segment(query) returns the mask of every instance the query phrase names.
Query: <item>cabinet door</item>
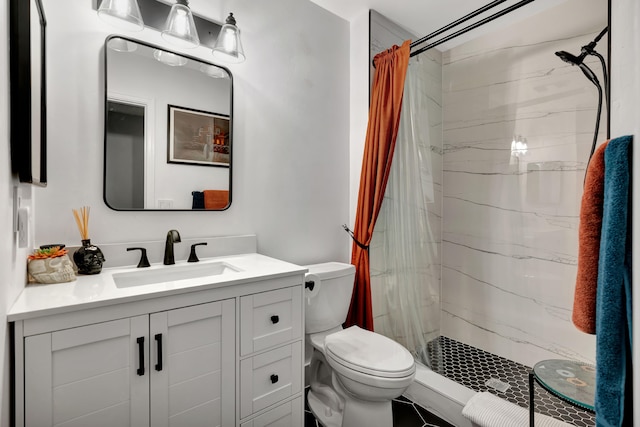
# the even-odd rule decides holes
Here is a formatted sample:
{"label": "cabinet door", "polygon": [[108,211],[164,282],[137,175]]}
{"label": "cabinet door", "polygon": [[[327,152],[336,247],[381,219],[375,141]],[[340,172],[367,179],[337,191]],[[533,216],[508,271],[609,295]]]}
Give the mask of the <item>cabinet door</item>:
{"label": "cabinet door", "polygon": [[173,427],[231,426],[235,424],[235,300],[226,300],[152,314],[150,319],[151,359],[151,426],[156,427]]}
{"label": "cabinet door", "polygon": [[133,318],[107,322],[59,331],[25,338],[25,425],[29,427],[52,426],[74,427],[149,426],[148,401],[148,376],[139,369],[148,366],[148,316],[139,316]]}

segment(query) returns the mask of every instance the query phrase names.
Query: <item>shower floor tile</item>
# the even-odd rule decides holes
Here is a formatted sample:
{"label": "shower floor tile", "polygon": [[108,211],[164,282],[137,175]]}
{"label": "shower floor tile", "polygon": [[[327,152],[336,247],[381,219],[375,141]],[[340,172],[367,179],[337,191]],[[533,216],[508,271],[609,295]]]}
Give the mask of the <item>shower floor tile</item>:
{"label": "shower floor tile", "polygon": [[[430,343],[430,354],[432,362],[432,369],[442,375],[477,392],[488,391],[508,401],[528,409],[529,395],[528,375],[531,368],[447,337],[442,336]],[[534,395],[536,412],[541,413],[572,424],[578,427],[590,427],[595,425],[595,419],[593,414],[575,407],[548,393],[540,386],[536,385]]]}
{"label": "shower floor tile", "polygon": [[[393,413],[393,427],[455,427],[429,412],[425,409],[403,396],[392,401]],[[310,411],[305,399],[305,427],[322,427]],[[310,388],[307,388],[307,393]]]}

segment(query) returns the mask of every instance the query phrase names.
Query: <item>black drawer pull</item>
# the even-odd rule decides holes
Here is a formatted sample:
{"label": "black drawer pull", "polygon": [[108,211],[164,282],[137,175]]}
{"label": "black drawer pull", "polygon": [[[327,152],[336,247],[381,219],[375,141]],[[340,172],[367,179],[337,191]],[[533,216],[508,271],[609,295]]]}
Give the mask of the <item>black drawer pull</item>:
{"label": "black drawer pull", "polygon": [[274,316],[270,316],[272,317],[270,318],[273,324],[277,324],[279,321],[279,316],[277,315],[272,315]]}
{"label": "black drawer pull", "polygon": [[139,355],[139,367],[137,370],[137,375],[142,377],[145,373],[144,358],[144,337],[138,337],[136,341],[138,345]]}
{"label": "black drawer pull", "polygon": [[277,383],[279,379],[278,375],[274,374],[273,373],[270,377],[271,383],[273,384]]}
{"label": "black drawer pull", "polygon": [[156,341],[157,345],[157,362],[155,366],[155,370],[158,371],[162,371],[163,367],[162,348],[162,334],[156,334],[154,337]]}

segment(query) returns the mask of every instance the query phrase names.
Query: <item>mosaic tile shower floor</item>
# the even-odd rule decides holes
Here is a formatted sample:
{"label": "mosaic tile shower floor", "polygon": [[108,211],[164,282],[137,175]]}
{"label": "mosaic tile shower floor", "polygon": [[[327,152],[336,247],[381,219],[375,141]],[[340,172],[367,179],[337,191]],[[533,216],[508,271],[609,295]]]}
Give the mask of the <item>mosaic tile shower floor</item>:
{"label": "mosaic tile shower floor", "polygon": [[[508,401],[528,409],[529,405],[529,394],[528,375],[531,368],[526,366],[446,337],[441,336],[430,348],[432,360],[440,360],[439,365],[434,366],[433,370],[446,377],[475,391],[488,391]],[[575,407],[552,395],[536,384],[534,396],[536,412],[548,415],[579,427],[591,427],[595,425],[595,419],[593,414]],[[442,358],[433,358],[436,351],[442,354]],[[508,389],[504,390],[504,385],[508,385]],[[496,387],[505,391],[500,391]]]}

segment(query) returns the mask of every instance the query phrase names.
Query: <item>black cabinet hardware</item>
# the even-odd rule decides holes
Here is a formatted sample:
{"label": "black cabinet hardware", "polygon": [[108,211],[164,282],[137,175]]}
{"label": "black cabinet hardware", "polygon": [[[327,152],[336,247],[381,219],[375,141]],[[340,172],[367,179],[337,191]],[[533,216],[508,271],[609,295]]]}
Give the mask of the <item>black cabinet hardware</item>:
{"label": "black cabinet hardware", "polygon": [[162,371],[163,367],[162,343],[162,334],[155,334],[154,338],[155,338],[156,343],[157,347],[157,362],[155,366],[155,370],[158,371]]}
{"label": "black cabinet hardware", "polygon": [[274,374],[273,373],[270,377],[271,383],[273,384],[277,383],[279,379],[278,375]]}
{"label": "black cabinet hardware", "polygon": [[144,337],[138,337],[136,341],[138,345],[139,357],[139,367],[137,370],[137,375],[142,377],[145,373],[144,358],[144,341],[145,341]]}
{"label": "black cabinet hardware", "polygon": [[272,324],[277,324],[279,321],[279,317],[278,315],[274,315],[270,317]]}

